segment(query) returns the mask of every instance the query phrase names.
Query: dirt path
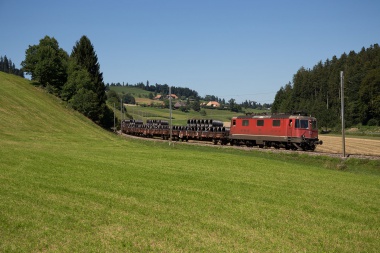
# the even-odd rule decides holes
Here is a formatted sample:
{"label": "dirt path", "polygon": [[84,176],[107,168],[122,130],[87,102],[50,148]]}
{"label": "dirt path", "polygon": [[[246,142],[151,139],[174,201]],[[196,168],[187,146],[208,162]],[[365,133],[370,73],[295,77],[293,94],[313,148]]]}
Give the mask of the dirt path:
{"label": "dirt path", "polygon": [[[347,138],[346,136],[345,143],[346,154],[356,154],[367,155],[380,156],[380,140],[376,140],[356,138]],[[317,151],[333,153],[342,153],[342,138],[335,136],[319,135],[319,138],[323,141],[323,145],[318,146],[316,150]]]}

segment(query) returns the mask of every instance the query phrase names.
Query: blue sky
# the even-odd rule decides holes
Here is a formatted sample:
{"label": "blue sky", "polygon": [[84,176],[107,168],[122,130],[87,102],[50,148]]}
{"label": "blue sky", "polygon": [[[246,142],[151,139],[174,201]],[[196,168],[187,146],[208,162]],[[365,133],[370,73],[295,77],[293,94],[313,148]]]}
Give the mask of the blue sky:
{"label": "blue sky", "polygon": [[28,1],[10,1],[0,0],[1,32],[0,55],[7,55],[19,68],[28,46],[38,44],[40,39],[47,35],[56,38],[62,48],[70,54],[75,43],[84,34],[90,39],[96,51],[105,82],[123,82],[132,84],[149,81],[150,85],[157,83],[194,89],[202,96],[209,94],[228,100],[233,97],[236,101],[252,100],[262,103],[271,103],[280,87],[292,81],[293,76],[300,67],[311,68],[319,62],[352,51],[357,52],[376,43],[380,43],[380,0],[344,1],[323,0],[315,1],[273,1],[237,0],[233,1],[217,0],[146,0],[104,1],[92,0],[44,1],[40,0]]}

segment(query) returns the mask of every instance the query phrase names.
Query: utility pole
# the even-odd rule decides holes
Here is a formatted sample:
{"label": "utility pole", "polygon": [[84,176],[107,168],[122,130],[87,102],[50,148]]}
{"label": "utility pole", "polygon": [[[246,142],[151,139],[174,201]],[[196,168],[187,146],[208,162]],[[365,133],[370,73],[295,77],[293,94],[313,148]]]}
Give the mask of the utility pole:
{"label": "utility pole", "polygon": [[[120,116],[120,121],[122,124],[123,116],[123,96],[121,96],[121,116],[120,114],[121,118]],[[121,129],[121,126],[120,127]]]}
{"label": "utility pole", "polygon": [[341,118],[342,124],[341,122],[342,128],[342,147],[343,157],[346,157],[345,148],[345,128],[344,111],[344,78],[343,71],[340,72],[341,88]]}
{"label": "utility pole", "polygon": [[172,97],[171,90],[171,86],[169,86],[169,102],[170,118],[170,136],[169,145],[171,145],[172,139],[172,101],[171,103]]}

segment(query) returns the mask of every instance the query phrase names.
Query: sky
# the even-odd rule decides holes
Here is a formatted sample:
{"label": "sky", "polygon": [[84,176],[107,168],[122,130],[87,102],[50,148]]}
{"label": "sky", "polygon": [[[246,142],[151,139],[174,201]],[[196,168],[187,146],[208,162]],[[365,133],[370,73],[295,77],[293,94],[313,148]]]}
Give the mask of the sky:
{"label": "sky", "polygon": [[2,21],[0,31],[0,55],[9,57],[18,69],[25,58],[25,50],[31,45],[37,45],[45,35],[56,38],[60,47],[70,54],[74,45],[84,34],[89,38],[96,52],[105,83],[123,83],[135,84],[139,82],[189,88],[198,92],[199,96],[214,95],[227,101],[233,98],[239,103],[248,100],[264,103],[272,103],[277,91],[287,83],[292,82],[293,76],[301,67],[312,68],[320,61],[324,62],[334,56],[340,57],[343,53],[356,52],[380,42],[380,0],[326,0],[310,1],[300,0],[290,1],[261,0],[129,0],[70,0],[64,1],[48,0],[18,1],[0,0],[0,16]]}

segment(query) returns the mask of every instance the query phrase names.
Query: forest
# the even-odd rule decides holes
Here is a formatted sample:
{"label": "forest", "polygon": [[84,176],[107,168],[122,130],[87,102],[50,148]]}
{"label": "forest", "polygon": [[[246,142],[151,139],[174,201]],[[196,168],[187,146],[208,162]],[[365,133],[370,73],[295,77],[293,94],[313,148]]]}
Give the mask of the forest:
{"label": "forest", "polygon": [[0,71],[7,73],[12,74],[19,76],[24,77],[24,74],[22,70],[16,68],[15,65],[10,58],[8,60],[8,58],[5,54],[4,58],[3,56],[0,56]]}
{"label": "forest", "polygon": [[297,111],[304,111],[316,117],[319,121],[319,126],[332,129],[340,127],[341,122],[341,83],[340,72],[343,71],[344,94],[343,94],[345,106],[344,110],[346,127],[350,127],[358,125],[366,125],[375,126],[380,124],[380,48],[378,44],[374,44],[367,49],[363,47],[360,52],[351,51],[349,54],[344,53],[338,58],[334,56],[323,63],[320,61],[311,69],[306,69],[302,66],[293,77],[293,81],[285,85],[277,92],[271,109],[273,113],[279,113]]}

